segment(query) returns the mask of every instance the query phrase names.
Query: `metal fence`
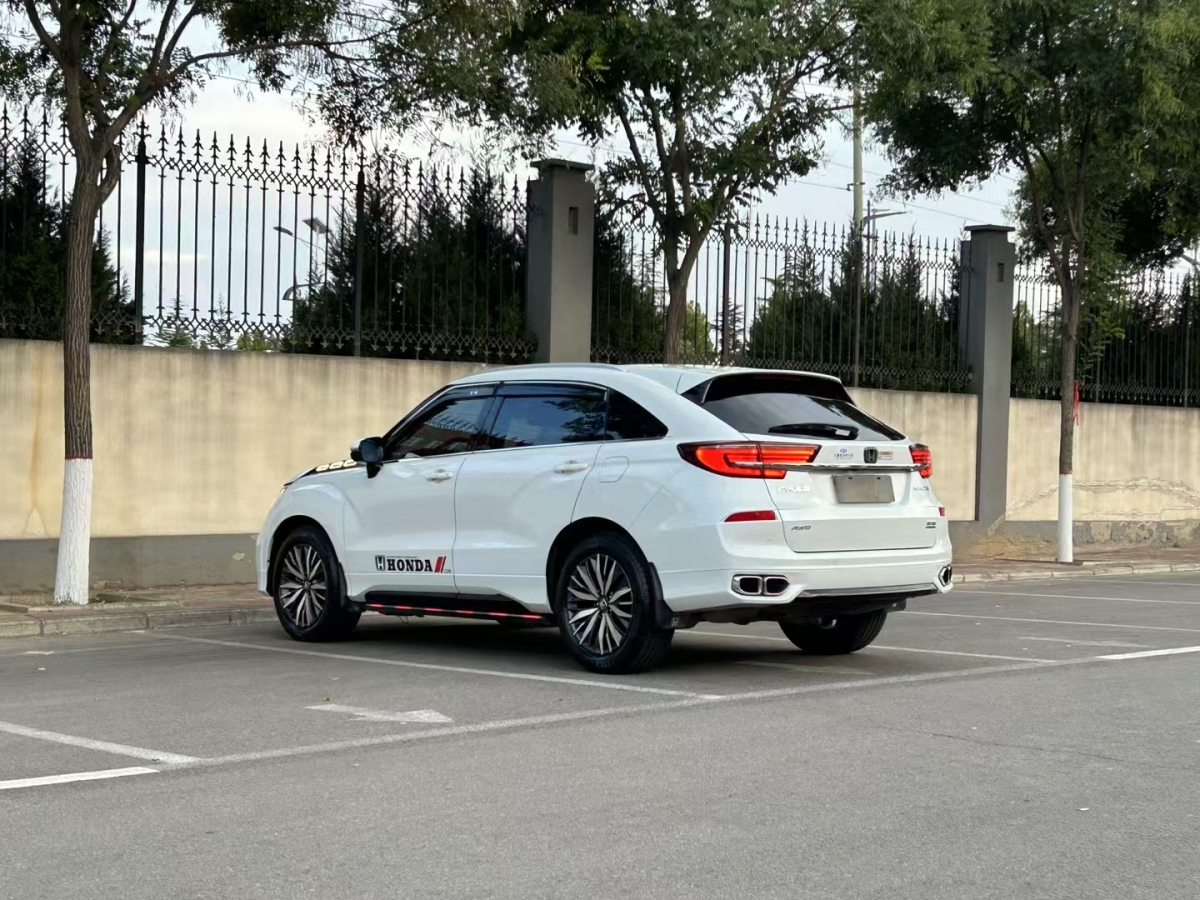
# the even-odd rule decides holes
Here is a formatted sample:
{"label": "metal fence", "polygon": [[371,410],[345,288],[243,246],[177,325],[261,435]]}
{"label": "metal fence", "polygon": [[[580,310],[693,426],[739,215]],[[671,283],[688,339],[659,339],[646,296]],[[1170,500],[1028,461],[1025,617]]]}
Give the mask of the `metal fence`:
{"label": "metal fence", "polygon": [[[496,178],[484,171],[449,171],[411,162],[388,150],[361,154],[346,147],[257,147],[246,141],[149,132],[144,123],[122,146],[123,178],[101,213],[95,259],[93,340],[114,342],[511,362],[527,360],[534,349],[524,318],[526,191],[515,179]],[[65,214],[74,168],[64,127],[48,112],[26,110],[16,117],[5,107],[0,126],[0,337],[57,338],[61,332]]]}
{"label": "metal fence", "polygon": [[[1195,317],[1192,295],[1193,273],[1174,270],[1149,270],[1110,279],[1085,289],[1079,332],[1077,375],[1081,400],[1138,404],[1195,406],[1200,403],[1197,393],[1200,351],[1191,321]],[[1060,289],[1049,271],[1041,265],[1022,265],[1016,270],[1016,303],[1013,328],[1013,397],[1054,399],[1061,395]]]}
{"label": "metal fence", "polygon": [[[962,281],[959,242],[937,242],[897,233],[867,233],[858,241],[851,230],[780,217],[757,216],[742,219],[716,231],[702,249],[687,288],[687,311],[680,357],[683,361],[800,369],[836,375],[850,385],[897,389],[966,391],[970,374],[959,360],[958,315]],[[592,356],[596,361],[647,362],[663,360],[667,278],[652,219],[646,212],[611,206],[597,214]]]}

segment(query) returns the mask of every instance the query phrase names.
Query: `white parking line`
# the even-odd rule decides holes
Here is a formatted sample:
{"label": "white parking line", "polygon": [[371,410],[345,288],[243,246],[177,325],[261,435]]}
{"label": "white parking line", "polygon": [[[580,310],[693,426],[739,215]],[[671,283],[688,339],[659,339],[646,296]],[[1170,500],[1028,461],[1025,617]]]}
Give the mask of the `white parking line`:
{"label": "white parking line", "polygon": [[1122,660],[1146,658],[1200,652],[1200,646],[1171,648],[1138,652],[1100,656],[1098,659],[1109,660]]}
{"label": "white parking line", "polygon": [[564,723],[678,710],[744,701],[774,699],[810,694],[946,680],[1096,662],[1090,658],[1063,661],[986,666],[971,669],[819,683],[711,697],[698,697],[667,702],[536,716],[438,728],[321,744],[268,750],[197,760],[191,767],[215,766],[365,748],[453,736],[484,733]]}
{"label": "white parking line", "polygon": [[[981,666],[969,669],[807,684],[796,686],[723,695],[698,695],[674,701],[500,720],[464,725],[442,727],[313,745],[287,747],[207,758],[174,757],[186,761],[177,765],[189,768],[215,766],[286,758],[421,741],[453,736],[478,734],[565,723],[679,710],[695,707],[793,697],[802,695],[924,683],[1092,664],[1103,662],[1200,651],[1200,646],[1161,651],[1049,661],[1020,662],[1004,665]],[[101,772],[49,777],[49,783],[71,780],[88,780],[87,776],[98,777],[121,777]],[[153,769],[108,770],[109,773],[146,774],[158,771]],[[32,786],[33,781],[40,783],[45,779],[23,779],[18,782],[4,782],[0,785]],[[203,640],[207,643],[225,643]]]}
{"label": "white parking line", "polygon": [[1047,594],[997,590],[989,591],[954,590],[954,594],[985,596],[1003,596],[1056,599],[1126,602],[1138,603],[1195,606],[1200,606],[1200,601],[1131,598],[1103,596],[1070,594]]}
{"label": "white parking line", "polygon": [[1035,618],[1026,618],[946,613],[907,610],[898,614],[900,615],[930,616],[969,619],[1044,624],[1126,629],[1161,631],[1177,633],[1200,633],[1200,629],[1162,626],[1135,625],[1112,623],[1086,622],[1063,620],[1050,620]]}
{"label": "white parking line", "polygon": [[1147,649],[1147,645],[1118,641],[1096,641],[1071,638],[1064,638],[1033,636],[1025,636],[1017,639],[1023,641],[1030,641],[1060,643],[1076,646],[1086,646],[1120,648]]}
{"label": "white parking line", "polygon": [[734,663],[735,665],[805,672],[813,674],[821,674],[867,676],[871,674],[868,670],[843,666],[831,665],[809,665],[797,663],[784,663],[759,660],[742,660]]}
{"label": "white parking line", "polygon": [[37,729],[6,722],[0,721],[0,731],[20,736],[62,744],[117,755],[172,764],[183,764],[195,762],[195,758],[156,750],[113,743]]}
{"label": "white parking line", "polygon": [[1137,586],[1144,585],[1154,585],[1180,587],[1200,588],[1200,581],[1161,581],[1139,580],[1124,580],[1112,579],[1102,576],[1095,578],[1096,583],[1101,584],[1117,584]]}
{"label": "white parking line", "polygon": [[674,689],[657,688],[624,683],[571,678],[436,664],[307,650],[293,647],[268,645],[200,638],[154,632],[145,632],[148,637],[178,641],[324,658],[345,661],[483,676],[590,687],[613,690],[670,696],[704,699],[717,699],[720,695],[704,694]]}
{"label": "white parking line", "polygon": [[[978,658],[1020,662],[1051,662],[1051,660],[1036,658],[1007,656],[956,651],[891,646],[872,644],[869,649],[891,651]],[[721,637],[751,640],[791,643],[790,639],[764,635],[730,633],[703,631],[683,631],[676,634],[703,637]]]}
{"label": "white parking line", "polygon": [[70,746],[81,746],[86,750],[95,750],[116,756],[130,756],[137,760],[146,760],[176,764],[176,766],[189,762],[196,762],[196,757],[177,754],[170,754],[161,750],[149,750],[141,746],[129,746],[125,744],[111,744],[105,740],[93,740],[89,738],[78,738],[70,734],[60,734],[55,731],[43,731],[39,728],[30,728],[23,725],[15,725],[11,722],[0,722],[0,730],[26,738],[32,738]]}
{"label": "white parking line", "polygon": [[306,706],[307,710],[330,712],[354,716],[356,721],[374,721],[407,724],[415,723],[432,724],[450,724],[452,719],[434,710],[419,710],[404,712],[371,709],[331,703]]}
{"label": "white parking line", "polygon": [[0,781],[0,790],[9,790],[50,785],[117,778],[138,775],[158,773],[157,769],[141,767],[133,767],[86,772],[71,773],[59,775]]}

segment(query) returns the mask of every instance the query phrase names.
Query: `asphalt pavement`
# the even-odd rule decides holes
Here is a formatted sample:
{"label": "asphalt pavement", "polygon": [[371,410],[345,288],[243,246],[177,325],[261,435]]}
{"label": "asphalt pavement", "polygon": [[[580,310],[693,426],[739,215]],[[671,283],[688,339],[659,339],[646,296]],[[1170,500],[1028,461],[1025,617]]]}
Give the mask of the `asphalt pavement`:
{"label": "asphalt pavement", "polygon": [[707,626],[678,634],[666,666],[637,677],[592,676],[570,663],[552,630],[509,631],[489,623],[365,618],[356,640],[311,646],[292,642],[274,625],[4,640],[0,655],[0,899],[119,898],[620,898],[973,898],[1179,898],[1196,896],[1200,865],[1200,575],[1171,574],[961,586],[951,595],[919,601],[890,618],[876,645],[850,657],[802,656],[772,624]]}

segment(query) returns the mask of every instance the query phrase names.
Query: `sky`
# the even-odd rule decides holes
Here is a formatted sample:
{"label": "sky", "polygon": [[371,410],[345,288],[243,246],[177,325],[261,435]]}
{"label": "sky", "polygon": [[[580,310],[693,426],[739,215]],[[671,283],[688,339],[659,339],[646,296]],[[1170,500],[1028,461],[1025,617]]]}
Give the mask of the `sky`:
{"label": "sky", "polygon": [[[960,236],[964,227],[977,224],[1009,224],[1009,197],[1017,182],[1010,175],[999,175],[973,189],[901,202],[878,196],[879,184],[892,167],[881,148],[872,145],[869,135],[863,163],[866,198],[878,209],[903,211],[902,215],[888,218],[887,229],[943,240]],[[258,145],[262,140],[307,146],[324,138],[321,126],[311,124],[298,109],[298,99],[289,95],[258,92],[234,74],[213,79],[196,104],[184,111],[180,119],[190,132],[234,134],[251,138]],[[834,126],[825,135],[824,163],[806,177],[783,186],[776,195],[762,197],[754,210],[774,216],[786,216],[824,223],[848,222],[852,214],[852,142],[841,126]],[[584,162],[602,162],[610,152],[625,152],[619,137],[610,141],[607,146],[595,150],[573,133],[559,132],[554,156]],[[410,139],[391,142],[417,158],[427,155],[427,147],[418,140]],[[442,134],[466,156],[477,136]]]}

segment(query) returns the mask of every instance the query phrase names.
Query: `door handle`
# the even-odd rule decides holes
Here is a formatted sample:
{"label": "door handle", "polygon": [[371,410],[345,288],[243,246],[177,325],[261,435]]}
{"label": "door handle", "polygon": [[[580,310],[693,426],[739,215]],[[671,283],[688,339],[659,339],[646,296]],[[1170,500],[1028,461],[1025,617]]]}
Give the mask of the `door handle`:
{"label": "door handle", "polygon": [[443,482],[453,478],[453,473],[445,470],[439,470],[429,473],[425,476],[428,481],[437,482]]}
{"label": "door handle", "polygon": [[555,472],[559,474],[571,474],[585,471],[590,468],[590,464],[585,462],[573,461],[569,461],[556,467]]}

